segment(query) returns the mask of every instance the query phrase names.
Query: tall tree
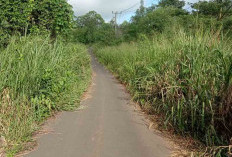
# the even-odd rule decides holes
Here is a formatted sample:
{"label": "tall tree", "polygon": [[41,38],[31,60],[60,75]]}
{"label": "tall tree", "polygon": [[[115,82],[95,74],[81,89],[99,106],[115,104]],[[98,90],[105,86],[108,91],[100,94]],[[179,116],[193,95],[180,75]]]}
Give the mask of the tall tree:
{"label": "tall tree", "polygon": [[77,24],[77,28],[79,31],[79,32],[78,38],[83,42],[88,44],[91,43],[95,42],[97,38],[96,33],[97,35],[97,33],[104,23],[104,19],[101,16],[101,15],[94,11],[91,11],[86,14],[78,17],[76,22]]}
{"label": "tall tree", "polygon": [[180,9],[184,7],[185,5],[185,1],[175,0],[161,0],[158,5],[158,7],[175,7]]}
{"label": "tall tree", "polygon": [[66,0],[36,0],[35,3],[36,3],[35,8],[32,13],[31,23],[35,25],[40,29],[45,29],[50,31],[52,35],[52,36],[56,37],[56,34],[59,32],[64,33],[72,27],[73,15],[72,6],[66,2],[68,1]]}
{"label": "tall tree", "polygon": [[15,32],[25,33],[24,32],[28,24],[28,22],[30,18],[31,13],[34,7],[34,2],[31,0],[21,1],[23,0],[13,0],[15,1],[9,0],[0,0],[0,29],[6,30],[6,31],[10,33]]}
{"label": "tall tree", "polygon": [[39,30],[46,30],[50,32],[55,36],[57,32],[64,32],[71,27],[71,25],[73,18],[73,13],[71,5],[67,4],[67,0],[0,0],[0,29],[7,31],[10,34],[17,32],[23,34],[27,32],[34,31],[35,29]]}
{"label": "tall tree", "polygon": [[213,0],[209,1],[201,1],[192,5],[192,6],[196,11],[194,12],[198,12],[200,14],[204,15],[218,18],[220,20],[228,16],[231,16],[232,14],[232,1],[230,0]]}

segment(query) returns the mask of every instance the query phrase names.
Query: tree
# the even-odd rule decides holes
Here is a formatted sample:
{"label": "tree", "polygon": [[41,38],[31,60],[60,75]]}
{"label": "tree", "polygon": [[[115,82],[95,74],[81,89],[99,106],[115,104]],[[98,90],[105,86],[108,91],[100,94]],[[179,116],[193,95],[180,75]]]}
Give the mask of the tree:
{"label": "tree", "polygon": [[17,0],[11,1],[13,0],[0,0],[0,7],[1,5],[0,14],[0,29],[1,29],[11,34],[12,33],[19,32],[23,34],[25,31],[28,25],[29,20],[34,6],[34,2],[31,0],[21,1],[23,0]]}
{"label": "tree", "polygon": [[39,31],[44,30],[49,31],[55,37],[57,32],[64,32],[71,28],[71,24],[73,19],[73,13],[71,5],[68,4],[66,0],[0,0],[0,29],[6,31],[10,34],[17,32],[21,34],[29,33],[35,31],[35,29]]}
{"label": "tree", "polygon": [[76,21],[77,27],[77,33],[80,33],[78,34],[77,35],[79,40],[82,42],[87,44],[95,42],[97,39],[97,33],[100,29],[104,23],[104,19],[102,18],[100,14],[99,14],[94,11],[91,11],[86,14],[82,16],[79,16]]}
{"label": "tree", "polygon": [[214,0],[210,1],[201,1],[192,5],[192,9],[193,8],[197,11],[194,11],[200,14],[203,15],[210,17],[215,17],[220,20],[228,16],[231,16],[232,14],[232,2],[229,0]]}
{"label": "tree", "polygon": [[97,39],[96,37],[96,41],[102,43],[106,45],[113,45],[117,44],[117,39],[115,35],[114,27],[115,26],[110,23],[104,23],[96,33]]}
{"label": "tree", "polygon": [[101,15],[94,11],[91,11],[86,14],[82,16],[80,16],[77,18],[77,22],[78,26],[82,27],[86,27],[97,28],[101,26],[104,22],[104,20],[101,16]]}
{"label": "tree", "polygon": [[132,22],[133,23],[130,23],[126,21],[124,21],[120,26],[121,30],[122,28],[123,36],[124,40],[129,41],[130,41],[136,38],[137,36],[137,29],[136,25]]}
{"label": "tree", "polygon": [[50,31],[53,37],[56,37],[57,32],[62,33],[67,33],[67,29],[68,30],[72,28],[73,15],[72,6],[69,4],[68,4],[66,0],[36,0],[35,3],[35,8],[32,12],[32,18],[30,19],[33,27],[33,25],[34,25],[40,29],[44,29]]}
{"label": "tree", "polygon": [[146,7],[146,11],[147,13],[155,11],[156,7],[157,6],[153,4],[153,5],[147,8]]}
{"label": "tree", "polygon": [[173,0],[161,0],[158,5],[158,7],[173,7],[181,9],[182,8],[185,6],[185,1]]}

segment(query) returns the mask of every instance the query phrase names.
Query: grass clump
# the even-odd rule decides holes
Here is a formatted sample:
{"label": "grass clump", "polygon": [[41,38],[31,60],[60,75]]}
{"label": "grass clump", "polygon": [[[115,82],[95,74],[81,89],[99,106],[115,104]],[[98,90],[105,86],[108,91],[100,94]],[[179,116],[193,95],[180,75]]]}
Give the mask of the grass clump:
{"label": "grass clump", "polygon": [[81,95],[85,91],[90,79],[90,57],[86,54],[86,47],[78,44],[66,43],[57,40],[53,42],[47,37],[18,37],[12,38],[9,45],[0,54],[0,138],[0,151],[4,149],[4,150],[9,156],[13,155],[24,147],[24,143],[30,140],[32,134],[45,119],[52,115],[54,111],[74,109],[79,104]]}
{"label": "grass clump", "polygon": [[133,95],[135,100],[139,101],[142,106],[148,110],[150,114],[158,113],[163,115],[165,126],[170,126],[174,128],[176,132],[184,134],[190,134],[204,143],[208,146],[229,145],[232,134],[232,71],[232,42],[221,35],[217,32],[216,33],[200,30],[196,33],[186,33],[180,30],[171,35],[165,33],[159,34],[148,40],[146,36],[141,36],[141,40],[137,43],[125,43],[119,46],[102,48],[97,51],[96,54],[100,61],[104,64],[112,71],[118,75],[119,79],[126,83],[129,89]]}

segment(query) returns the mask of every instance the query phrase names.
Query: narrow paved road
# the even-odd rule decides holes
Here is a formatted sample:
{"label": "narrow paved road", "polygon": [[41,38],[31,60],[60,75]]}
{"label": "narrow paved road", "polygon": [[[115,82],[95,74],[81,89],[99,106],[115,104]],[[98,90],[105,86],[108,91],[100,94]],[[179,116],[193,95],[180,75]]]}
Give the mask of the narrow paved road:
{"label": "narrow paved road", "polygon": [[118,83],[116,79],[99,64],[92,55],[92,65],[95,75],[93,81],[93,86],[91,90],[91,96],[81,103],[81,109],[76,112],[64,112],[60,115],[52,122],[46,126],[53,130],[51,133],[44,135],[38,139],[38,148],[34,151],[24,156],[33,157],[165,157],[169,156],[170,151],[167,147],[167,143],[163,139],[163,138],[157,135],[151,130],[149,130],[144,119],[145,119],[140,113],[136,112],[134,107],[130,102],[130,96],[125,91],[124,87]]}

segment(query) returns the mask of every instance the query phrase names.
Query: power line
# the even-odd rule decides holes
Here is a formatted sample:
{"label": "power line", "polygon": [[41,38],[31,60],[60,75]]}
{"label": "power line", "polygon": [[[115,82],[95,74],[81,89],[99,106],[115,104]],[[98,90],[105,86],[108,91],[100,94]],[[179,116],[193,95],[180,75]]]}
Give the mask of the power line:
{"label": "power line", "polygon": [[115,31],[116,37],[118,33],[117,28],[117,16],[120,15],[120,17],[122,13],[125,13],[129,11],[138,5],[143,3],[144,5],[144,0],[141,0],[141,2],[139,2],[128,8],[119,12],[117,10],[116,12],[112,11],[112,14],[114,14],[113,20],[114,18],[114,23],[115,27],[114,25],[115,29]]}
{"label": "power line", "polygon": [[[119,15],[120,15],[119,19],[120,18],[122,13],[124,14],[127,13],[133,12],[137,10],[138,9],[131,11],[130,10],[132,9],[141,3],[142,2],[139,2],[126,9],[121,11],[120,11]],[[115,20],[116,15],[114,18]]]}
{"label": "power line", "polygon": [[115,11],[117,12],[112,11],[112,14],[114,14],[114,23],[115,27],[114,25],[115,29],[115,33],[117,36],[117,16],[123,13],[121,12]]}
{"label": "power line", "polygon": [[134,8],[135,7],[141,3],[139,2],[135,4],[129,8],[122,11],[120,12],[125,12],[129,10]]}

